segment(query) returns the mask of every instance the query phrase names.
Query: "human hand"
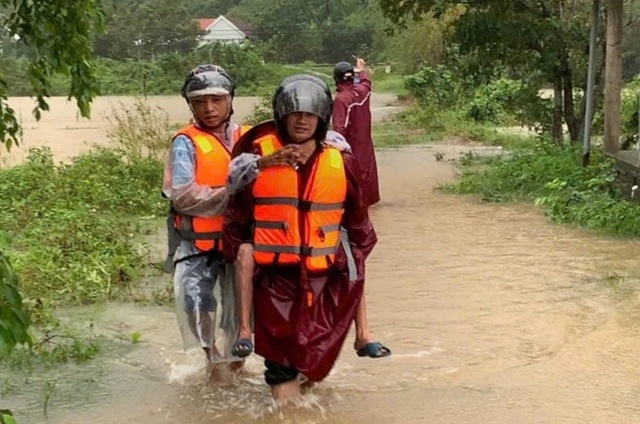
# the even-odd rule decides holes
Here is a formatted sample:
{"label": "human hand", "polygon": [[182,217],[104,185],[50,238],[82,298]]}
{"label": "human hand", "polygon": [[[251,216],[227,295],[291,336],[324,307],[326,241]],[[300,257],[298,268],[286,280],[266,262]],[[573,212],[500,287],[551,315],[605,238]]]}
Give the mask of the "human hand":
{"label": "human hand", "polygon": [[301,160],[301,155],[300,146],[294,144],[290,144],[285,146],[281,149],[271,154],[261,158],[258,162],[258,168],[261,169],[277,166],[290,166],[295,167]]}
{"label": "human hand", "polygon": [[356,64],[356,68],[358,71],[362,71],[365,70],[366,64],[365,60],[361,58],[357,58]]}

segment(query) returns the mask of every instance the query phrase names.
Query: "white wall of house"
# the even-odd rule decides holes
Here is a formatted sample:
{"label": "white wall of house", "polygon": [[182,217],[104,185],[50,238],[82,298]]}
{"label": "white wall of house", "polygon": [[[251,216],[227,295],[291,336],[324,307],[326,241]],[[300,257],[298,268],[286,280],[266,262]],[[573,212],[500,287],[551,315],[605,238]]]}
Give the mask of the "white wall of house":
{"label": "white wall of house", "polygon": [[246,35],[225,18],[220,16],[209,28],[206,34],[201,37],[199,44],[199,46],[218,42],[227,43],[235,43],[240,44],[246,40]]}

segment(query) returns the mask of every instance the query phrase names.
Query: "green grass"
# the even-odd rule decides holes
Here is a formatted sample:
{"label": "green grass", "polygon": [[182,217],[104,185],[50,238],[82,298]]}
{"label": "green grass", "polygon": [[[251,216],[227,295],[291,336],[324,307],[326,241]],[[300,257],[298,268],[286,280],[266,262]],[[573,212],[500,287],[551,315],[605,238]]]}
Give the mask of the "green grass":
{"label": "green grass", "polygon": [[428,133],[425,129],[415,128],[408,128],[401,122],[397,120],[392,120],[388,121],[376,122],[373,125],[373,138],[375,146],[379,148],[400,147],[406,145],[410,145],[428,143],[437,140],[434,134]]}
{"label": "green grass", "polygon": [[372,79],[373,91],[381,93],[392,93],[398,95],[399,98],[408,97],[408,92],[405,86],[405,76],[394,74],[384,74],[384,69],[378,69],[376,73],[371,76]]}
{"label": "green grass", "polygon": [[442,111],[436,112],[413,105],[404,111],[394,115],[390,121],[374,122],[373,127],[373,136],[376,147],[392,147],[440,141],[445,141],[452,138],[457,138],[463,141],[474,142],[496,146],[501,146],[507,149],[517,149],[533,145],[536,137],[513,134],[499,130],[491,124],[475,122],[465,118],[459,113],[452,111]]}

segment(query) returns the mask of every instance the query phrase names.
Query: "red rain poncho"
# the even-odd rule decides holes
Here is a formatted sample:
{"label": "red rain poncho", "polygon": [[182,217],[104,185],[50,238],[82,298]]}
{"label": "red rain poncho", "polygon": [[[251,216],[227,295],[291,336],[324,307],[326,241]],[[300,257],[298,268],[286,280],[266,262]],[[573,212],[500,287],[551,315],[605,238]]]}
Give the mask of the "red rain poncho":
{"label": "red rain poncho", "polygon": [[334,100],[334,107],[332,117],[333,129],[343,135],[351,147],[361,173],[359,178],[362,182],[362,190],[366,198],[367,205],[371,205],[380,201],[377,166],[372,138],[372,120],[370,107],[371,87],[371,82],[368,75],[365,71],[360,71],[360,83],[356,84],[351,81],[340,82],[337,86],[337,94]]}
{"label": "red rain poncho", "polygon": [[[342,247],[337,252],[334,268],[324,273],[309,274],[299,266],[280,266],[264,267],[257,265],[254,277],[254,306],[255,352],[266,359],[298,370],[312,381],[320,381],[326,377],[335,363],[351,324],[356,314],[363,291],[365,260],[378,240],[368,215],[367,208],[359,183],[358,164],[350,153],[343,153],[347,182],[347,193],[342,226],[347,230],[358,272],[357,281],[349,281],[346,255]],[[226,213],[224,236],[225,256],[230,262],[235,259],[239,245],[252,239],[251,229],[254,218],[252,188],[253,183],[247,189],[232,196]],[[307,185],[317,153],[298,169],[301,185]],[[309,307],[306,301],[304,282],[314,291],[314,303]]]}

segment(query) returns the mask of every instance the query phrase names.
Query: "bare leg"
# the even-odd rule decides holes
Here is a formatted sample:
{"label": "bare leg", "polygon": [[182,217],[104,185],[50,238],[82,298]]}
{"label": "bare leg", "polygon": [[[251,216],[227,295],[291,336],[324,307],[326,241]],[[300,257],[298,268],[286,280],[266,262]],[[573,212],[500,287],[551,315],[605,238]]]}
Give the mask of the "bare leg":
{"label": "bare leg", "polygon": [[252,334],[251,321],[252,302],[253,290],[253,277],[254,269],[253,248],[251,244],[246,243],[240,245],[237,257],[235,263],[236,272],[234,285],[236,285],[236,298],[239,317],[239,330],[238,339],[250,339]]}
{"label": "bare leg", "polygon": [[[354,347],[359,357],[368,356],[374,358],[379,358],[391,355],[391,350],[387,347],[378,342],[376,342],[368,326],[367,319],[365,294],[363,293],[358,309],[355,320],[356,330],[356,339],[354,343]],[[366,345],[371,344],[370,347]]]}
{"label": "bare leg", "polygon": [[210,314],[205,311],[193,311],[188,313],[189,327],[196,340],[203,345],[202,347],[205,353],[208,362],[214,355],[220,355],[214,345],[213,324]]}
{"label": "bare leg", "polygon": [[373,337],[369,329],[367,319],[365,294],[363,291],[362,297],[360,302],[355,320],[356,332],[356,339],[354,344],[354,348],[357,349],[361,348],[366,344],[374,341]]}

